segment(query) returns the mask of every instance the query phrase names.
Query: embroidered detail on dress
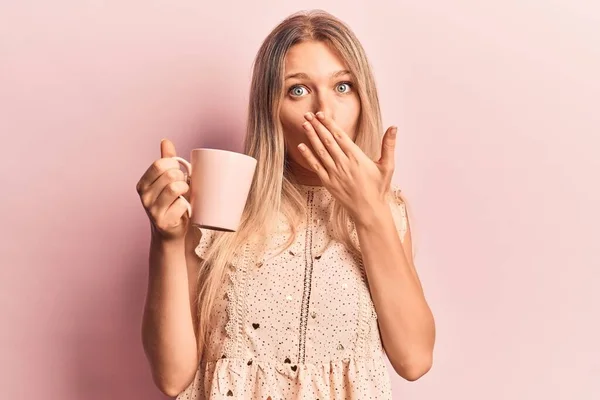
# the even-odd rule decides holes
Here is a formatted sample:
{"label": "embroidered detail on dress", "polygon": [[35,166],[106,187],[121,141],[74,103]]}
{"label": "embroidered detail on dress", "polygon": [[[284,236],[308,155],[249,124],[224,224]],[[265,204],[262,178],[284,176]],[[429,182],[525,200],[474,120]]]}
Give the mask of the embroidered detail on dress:
{"label": "embroidered detail on dress", "polygon": [[[357,257],[357,263],[359,267],[361,284],[359,290],[359,300],[358,321],[355,351],[356,357],[364,357],[365,351],[364,347],[366,338],[370,328],[370,322],[371,310],[369,309],[370,297],[368,290],[368,285],[365,268],[363,262],[362,257]],[[355,225],[352,222],[353,228],[351,237],[358,243],[358,237]]]}
{"label": "embroidered detail on dress", "polygon": [[224,346],[224,350],[228,357],[233,358],[238,358],[242,357],[241,341],[240,337],[243,330],[243,325],[247,311],[247,305],[244,299],[246,290],[247,274],[247,263],[249,262],[250,244],[246,243],[243,247],[241,259],[237,264],[233,271],[227,272],[231,283],[227,286],[226,293],[229,300],[226,306],[226,311],[228,320],[225,326],[226,338]]}
{"label": "embroidered detail on dress", "polygon": [[299,348],[298,363],[305,363],[305,348],[307,324],[308,315],[312,282],[313,261],[312,252],[312,227],[310,223],[313,209],[312,205],[314,194],[313,190],[309,189],[307,196],[307,221],[305,241],[305,260],[304,283],[300,321],[300,329]]}
{"label": "embroidered detail on dress", "polygon": [[404,241],[404,237],[407,231],[408,227],[407,214],[406,205],[400,196],[401,190],[398,186],[392,185],[390,192],[395,207],[392,207],[394,219],[399,233],[399,236],[402,242]]}
{"label": "embroidered detail on dress", "polygon": [[201,234],[201,237],[198,244],[195,249],[195,252],[198,257],[203,259],[206,253],[214,241],[215,237],[214,236],[215,232],[213,230],[202,228],[197,227]]}

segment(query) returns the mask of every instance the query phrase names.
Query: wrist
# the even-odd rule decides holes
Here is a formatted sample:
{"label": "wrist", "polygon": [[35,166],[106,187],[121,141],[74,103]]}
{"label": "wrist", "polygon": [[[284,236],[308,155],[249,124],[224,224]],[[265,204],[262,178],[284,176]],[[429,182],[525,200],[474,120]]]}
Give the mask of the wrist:
{"label": "wrist", "polygon": [[354,218],[357,229],[371,229],[375,227],[379,226],[392,218],[391,211],[389,204],[385,203],[376,204],[378,205],[373,205],[362,208],[360,213]]}
{"label": "wrist", "polygon": [[174,238],[167,238],[157,233],[152,233],[151,238],[151,245],[156,248],[164,251],[168,251],[174,249],[178,249],[185,245],[185,237],[178,238],[180,237]]}

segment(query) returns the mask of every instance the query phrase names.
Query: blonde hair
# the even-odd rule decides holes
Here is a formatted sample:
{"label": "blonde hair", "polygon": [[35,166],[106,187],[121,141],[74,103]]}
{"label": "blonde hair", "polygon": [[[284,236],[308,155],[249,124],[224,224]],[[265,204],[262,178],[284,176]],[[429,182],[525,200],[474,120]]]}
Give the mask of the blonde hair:
{"label": "blonde hair", "polygon": [[[236,251],[255,238],[263,244],[281,212],[288,221],[292,234],[284,250],[292,244],[296,236],[296,227],[302,222],[306,212],[305,199],[296,188],[288,167],[283,131],[279,115],[280,106],[284,93],[284,67],[285,57],[290,48],[296,44],[307,41],[318,41],[327,44],[347,65],[355,80],[354,85],[360,99],[361,107],[355,142],[367,156],[376,161],[380,156],[383,130],[379,102],[373,75],[364,50],[355,35],[344,23],[324,10],[300,11],[289,16],[271,31],[262,44],[255,58],[249,98],[247,129],[244,141],[244,153],[257,159],[256,171],[238,230],[234,232],[214,232],[213,241],[199,267],[197,304],[198,322],[198,356],[200,361],[208,336],[208,326],[215,298],[226,277],[226,270],[234,258]],[[349,229],[354,224],[347,212],[334,198],[332,202],[332,214],[329,222],[332,239],[343,243],[360,257],[359,251]],[[398,191],[397,196],[404,200]]]}

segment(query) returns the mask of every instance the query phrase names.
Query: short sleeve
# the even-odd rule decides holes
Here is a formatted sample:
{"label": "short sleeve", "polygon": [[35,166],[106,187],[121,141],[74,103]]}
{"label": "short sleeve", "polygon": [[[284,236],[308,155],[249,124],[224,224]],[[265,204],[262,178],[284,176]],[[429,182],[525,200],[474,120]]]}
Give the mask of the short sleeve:
{"label": "short sleeve", "polygon": [[391,191],[391,205],[392,215],[400,238],[403,243],[405,238],[408,227],[408,221],[406,205],[400,194],[402,190],[396,185],[392,184],[390,191]]}
{"label": "short sleeve", "polygon": [[205,256],[209,248],[212,244],[214,240],[214,231],[209,229],[201,228],[197,226],[196,227],[201,233],[201,237],[199,242],[195,249],[195,252],[200,258],[205,259]]}

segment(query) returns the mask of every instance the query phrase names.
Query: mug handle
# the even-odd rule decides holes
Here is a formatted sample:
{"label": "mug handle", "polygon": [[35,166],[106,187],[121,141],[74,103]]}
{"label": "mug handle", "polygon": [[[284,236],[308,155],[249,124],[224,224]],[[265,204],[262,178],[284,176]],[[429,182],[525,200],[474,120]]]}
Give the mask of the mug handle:
{"label": "mug handle", "polygon": [[[191,178],[192,173],[192,169],[191,165],[188,161],[181,157],[175,156],[176,157],[171,157],[174,159],[184,166],[186,170],[188,179],[189,178]],[[180,195],[179,198],[180,198],[185,202],[187,207],[188,217],[191,218],[192,212],[192,208],[189,202],[182,196],[184,195]],[[190,183],[191,185],[191,181],[190,179]]]}

